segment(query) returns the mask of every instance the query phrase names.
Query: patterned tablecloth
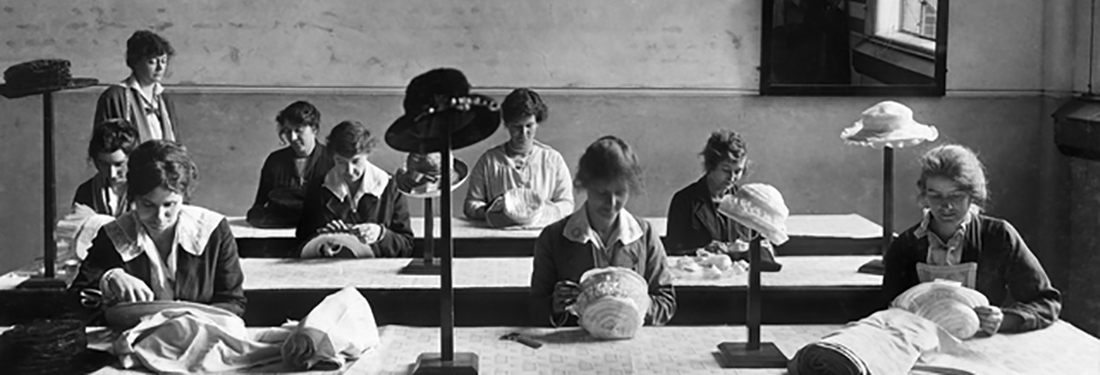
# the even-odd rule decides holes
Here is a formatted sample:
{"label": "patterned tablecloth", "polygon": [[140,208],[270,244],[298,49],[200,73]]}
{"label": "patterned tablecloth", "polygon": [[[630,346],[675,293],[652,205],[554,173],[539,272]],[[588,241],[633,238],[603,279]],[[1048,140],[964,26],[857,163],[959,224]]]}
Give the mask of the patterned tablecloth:
{"label": "patterned tablecloth", "polygon": [[[883,232],[879,225],[857,214],[835,214],[833,215],[790,215],[787,222],[788,234],[793,237],[848,238],[857,239],[880,238]],[[452,221],[452,234],[454,238],[500,238],[533,239],[539,237],[540,229],[501,230],[487,227],[484,223],[455,217]],[[292,238],[296,235],[294,229],[266,229],[253,227],[245,221],[243,217],[230,217],[229,222],[235,238]],[[667,219],[663,217],[645,219],[653,225],[660,236],[665,236],[667,231]],[[420,238],[424,237],[424,217],[412,217],[411,224],[415,237]],[[435,218],[434,234],[436,238],[441,238],[440,219]]]}
{"label": "patterned tablecloth", "polygon": [[[633,339],[617,341],[596,341],[578,328],[535,328],[489,327],[455,328],[455,351],[477,353],[481,374],[786,374],[786,369],[722,369],[716,345],[723,342],[744,342],[747,338],[746,329],[740,326],[681,326],[677,327],[643,327]],[[1029,375],[1100,374],[1100,340],[1060,320],[1047,329],[1019,334],[1002,334],[964,341],[964,346],[975,354],[971,359],[945,358],[930,354],[922,365],[971,370],[960,374]],[[440,328],[397,326],[380,326],[381,344],[365,353],[359,360],[348,365],[344,374],[408,374],[420,353],[439,352]],[[762,326],[762,341],[774,343],[790,359],[799,348],[841,327],[832,325]],[[542,348],[534,349],[514,341],[499,340],[500,336],[516,331],[543,343]],[[265,373],[286,371],[279,363],[244,371],[250,373]],[[95,372],[95,374],[137,373],[108,367]],[[254,334],[265,328],[248,328]],[[1,333],[11,327],[0,327]]]}
{"label": "patterned tablecloth", "polygon": [[[439,276],[399,274],[400,270],[409,263],[409,259],[291,259],[245,258],[240,261],[245,275],[244,290],[285,289],[337,289],[347,286],[376,289],[440,288]],[[876,257],[868,256],[792,256],[777,258],[783,265],[781,272],[761,274],[763,287],[875,287],[881,285],[881,276],[857,273],[857,267]],[[533,262],[531,257],[511,258],[453,258],[453,284],[456,289],[471,288],[529,288]],[[680,278],[674,280],[674,286],[746,286],[747,273],[718,279]]]}
{"label": "patterned tablecloth", "polygon": [[[721,369],[717,355],[717,345],[722,342],[744,342],[748,336],[744,327],[719,326],[695,327],[644,327],[634,339],[620,341],[595,341],[578,328],[553,329],[492,327],[455,329],[455,351],[473,352],[478,355],[482,374],[786,374],[786,369]],[[975,362],[952,362],[934,358],[925,365],[971,369],[980,374],[992,373],[978,369],[996,369],[997,374],[1100,374],[1100,341],[1067,323],[1059,322],[1050,328],[1022,334],[1004,334],[968,340],[965,345],[984,358]],[[406,374],[421,352],[439,352],[439,329],[398,326],[382,327],[382,345],[361,358],[348,372],[355,374]],[[801,326],[764,326],[761,340],[775,343],[789,359],[801,347],[840,327],[836,326],[805,325]],[[514,341],[501,341],[498,337],[509,332],[520,332],[544,343],[540,349],[533,349]]]}

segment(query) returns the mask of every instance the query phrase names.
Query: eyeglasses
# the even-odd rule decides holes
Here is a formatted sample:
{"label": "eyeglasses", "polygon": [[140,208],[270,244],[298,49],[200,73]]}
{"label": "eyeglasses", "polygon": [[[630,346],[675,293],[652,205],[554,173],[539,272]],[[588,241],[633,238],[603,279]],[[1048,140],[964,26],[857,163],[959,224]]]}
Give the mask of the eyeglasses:
{"label": "eyeglasses", "polygon": [[946,204],[957,205],[963,205],[970,196],[968,193],[962,192],[954,192],[947,194],[930,193],[926,192],[923,196],[930,203],[934,205],[942,205]]}

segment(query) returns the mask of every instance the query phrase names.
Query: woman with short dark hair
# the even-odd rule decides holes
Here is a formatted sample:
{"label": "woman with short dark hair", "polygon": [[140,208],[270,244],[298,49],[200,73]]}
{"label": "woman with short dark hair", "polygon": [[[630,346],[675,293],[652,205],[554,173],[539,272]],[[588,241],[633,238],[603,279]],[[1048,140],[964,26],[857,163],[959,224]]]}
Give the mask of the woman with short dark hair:
{"label": "woman with short dark hair", "polygon": [[321,112],[308,101],[296,101],[285,108],[276,116],[277,132],[281,141],[287,146],[271,153],[266,160],[261,170],[260,180],[253,206],[248,210],[246,220],[254,226],[264,228],[275,227],[294,227],[299,222],[307,188],[311,181],[322,179],[334,163],[332,157],[327,151],[325,145],[316,140],[320,127]]}
{"label": "woman with short dark hair", "polygon": [[[736,193],[738,188],[737,182],[742,178],[748,166],[747,144],[738,133],[730,130],[718,130],[711,134],[701,154],[703,158],[704,174],[700,179],[675,193],[669,206],[667,236],[669,253],[677,255],[694,255],[698,249],[705,249],[711,252],[728,254],[734,260],[748,260],[747,245],[753,235],[751,230],[733,219],[717,212],[718,203],[723,197]],[[775,261],[771,242],[763,241],[760,269],[767,273],[781,270],[781,265]]]}
{"label": "woman with short dark hair", "polygon": [[97,171],[96,175],[79,186],[74,196],[73,203],[87,207],[96,213],[116,217],[130,210],[130,200],[126,190],[126,164],[129,156],[138,144],[138,133],[125,119],[112,119],[96,125],[89,143],[88,156],[93,163]]}
{"label": "woman with short dark hair", "polygon": [[1047,327],[1057,319],[1061,309],[1060,292],[1053,287],[1041,265],[1014,227],[1007,221],[982,214],[982,206],[988,202],[987,182],[982,164],[974,152],[960,145],[943,145],[930,150],[920,158],[921,173],[917,183],[924,214],[921,221],[901,234],[892,243],[884,258],[883,292],[889,301],[916,284],[940,279],[956,281],[985,295],[992,306],[975,307],[981,329],[987,333],[1028,331]]}
{"label": "woman with short dark hair", "polygon": [[127,191],[135,203],[135,208],[102,227],[94,240],[71,287],[76,290],[95,289],[101,291],[107,303],[180,300],[213,305],[243,316],[246,300],[243,291],[243,275],[240,268],[236,241],[225,218],[216,212],[187,204],[198,177],[198,171],[184,147],[172,141],[156,140],[141,144],[129,157],[127,176]]}
{"label": "woman with short dark hair", "polygon": [[370,246],[372,257],[407,257],[412,255],[413,235],[405,196],[397,191],[397,184],[388,173],[370,162],[369,157],[378,141],[366,126],[356,121],[343,121],[330,132],[327,143],[335,164],[323,178],[311,183],[307,191],[302,216],[296,231],[297,239],[304,244],[319,234],[346,232],[354,234],[362,244]]}
{"label": "woman with short dark hair", "polygon": [[630,146],[616,136],[605,136],[590,145],[580,159],[576,180],[576,185],[586,191],[587,200],[576,212],[544,228],[535,245],[534,263],[529,300],[531,313],[535,324],[565,325],[570,318],[565,309],[579,294],[578,284],[583,273],[589,269],[613,266],[628,268],[642,276],[648,284],[651,302],[644,321],[654,325],[663,325],[671,319],[676,309],[675,295],[665,263],[666,254],[662,242],[654,229],[646,220],[637,218],[624,209],[631,195],[640,193],[642,188],[642,167]]}
{"label": "woman with short dark hair", "polygon": [[166,96],[161,82],[165,75],[170,58],[175,54],[174,49],[166,39],[149,30],[138,30],[127,40],[126,63],[131,71],[131,75],[121,82],[110,86],[100,95],[97,104],[93,124],[97,124],[106,120],[120,118],[129,121],[138,131],[141,142],[157,139],[177,140],[177,126],[171,101]]}

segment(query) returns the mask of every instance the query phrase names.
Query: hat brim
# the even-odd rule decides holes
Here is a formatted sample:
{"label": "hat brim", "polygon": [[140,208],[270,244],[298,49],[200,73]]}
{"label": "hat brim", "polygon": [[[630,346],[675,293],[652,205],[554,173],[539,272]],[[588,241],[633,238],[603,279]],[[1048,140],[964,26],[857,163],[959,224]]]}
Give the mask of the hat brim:
{"label": "hat brim", "polygon": [[34,95],[57,91],[77,89],[83,88],[98,84],[98,79],[92,78],[72,78],[64,84],[32,87],[25,87],[13,86],[9,84],[0,84],[0,96],[10,99],[14,99]]}
{"label": "hat brim", "polygon": [[[340,257],[371,258],[375,257],[370,245],[360,242],[356,236],[349,233],[326,233],[315,236],[304,245],[300,254],[300,258],[321,258]],[[327,254],[322,250],[327,246],[331,248],[336,248],[332,254]]]}
{"label": "hat brim", "polygon": [[[439,189],[440,182],[433,182],[420,185],[411,189],[406,189],[402,184],[398,184],[398,191],[407,196],[414,198],[433,198],[441,196],[441,189]],[[467,164],[456,158],[454,161],[452,172],[452,179],[451,189],[452,191],[463,184],[469,176],[469,168]],[[395,176],[396,179],[402,176]]]}
{"label": "hat brim", "polygon": [[841,138],[848,144],[878,148],[884,147],[899,148],[916,145],[928,141],[935,141],[938,137],[938,130],[935,126],[922,124],[915,122],[907,123],[898,129],[886,132],[877,131],[864,128],[861,122],[856,123],[842,131]]}
{"label": "hat brim", "polygon": [[[501,114],[498,107],[492,108],[485,106],[472,106],[469,110],[461,111],[452,109],[444,111],[416,120],[417,114],[407,113],[396,120],[386,131],[385,138],[386,144],[397,151],[422,153],[441,152],[446,148],[445,126],[453,126],[451,134],[451,150],[457,150],[470,146],[491,136],[501,124]],[[470,95],[483,97],[487,100],[492,100],[480,95]],[[446,123],[453,120],[452,124]]]}

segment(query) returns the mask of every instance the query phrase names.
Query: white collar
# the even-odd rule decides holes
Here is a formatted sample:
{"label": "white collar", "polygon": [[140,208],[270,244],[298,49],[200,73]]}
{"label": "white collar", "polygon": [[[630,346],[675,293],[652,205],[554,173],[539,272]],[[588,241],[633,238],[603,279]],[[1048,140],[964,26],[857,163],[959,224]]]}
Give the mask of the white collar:
{"label": "white collar", "polygon": [[[589,222],[586,210],[586,205],[582,204],[580,208],[570,215],[564,228],[564,236],[568,239],[575,242],[583,244],[590,242],[601,244],[600,236],[591,226]],[[609,239],[610,245],[617,241],[625,245],[629,244],[641,238],[643,235],[641,227],[636,218],[624,209],[619,212],[618,225],[616,229],[615,227]]]}
{"label": "white collar", "polygon": [[[930,226],[933,219],[931,211],[929,208],[924,208],[922,220],[918,228],[914,232],[914,236],[917,238],[921,238],[927,235],[931,230]],[[966,227],[970,222],[974,216],[980,213],[980,208],[976,205],[971,204],[968,209],[963,218],[960,222],[955,233],[952,237],[964,235]],[[942,241],[947,243],[947,240]]]}
{"label": "white collar", "polygon": [[[363,175],[360,179],[360,185],[355,196],[352,197],[351,205],[355,208],[362,196],[369,193],[377,197],[381,198],[390,179],[390,175],[385,171],[369,162]],[[350,189],[335,167],[326,174],[323,184],[336,198],[342,201],[350,194]]]}
{"label": "white collar", "polygon": [[[145,99],[152,103],[152,98],[146,97],[137,80],[132,74],[122,82],[122,86],[134,89],[138,91]],[[162,94],[164,90],[163,86],[158,82],[154,82],[152,86],[152,92],[154,96],[158,96]]]}
{"label": "white collar", "polygon": [[[180,210],[175,229],[175,244],[185,251],[196,256],[201,256],[214,231],[224,218],[221,214],[199,207],[187,205],[183,205]],[[141,238],[148,235],[142,229],[135,209],[124,214],[114,221],[105,225],[104,229],[124,262],[128,262],[145,251],[144,247],[150,244]]]}

